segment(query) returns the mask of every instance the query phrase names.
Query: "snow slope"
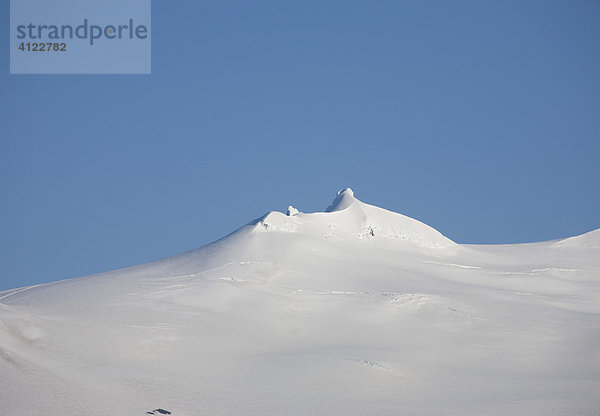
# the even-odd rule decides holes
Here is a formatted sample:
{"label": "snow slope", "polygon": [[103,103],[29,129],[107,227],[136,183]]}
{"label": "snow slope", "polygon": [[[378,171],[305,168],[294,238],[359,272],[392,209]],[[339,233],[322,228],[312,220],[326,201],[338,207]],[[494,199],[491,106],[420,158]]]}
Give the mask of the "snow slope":
{"label": "snow slope", "polygon": [[16,416],[57,415],[141,415],[159,408],[171,411],[173,416],[220,415],[596,415],[600,410],[600,230],[569,239],[531,244],[483,246],[457,244],[419,221],[360,202],[348,188],[339,193],[327,212],[306,214],[290,207],[287,214],[271,212],[213,244],[186,253],[143,265],[87,277],[0,292],[0,414]]}

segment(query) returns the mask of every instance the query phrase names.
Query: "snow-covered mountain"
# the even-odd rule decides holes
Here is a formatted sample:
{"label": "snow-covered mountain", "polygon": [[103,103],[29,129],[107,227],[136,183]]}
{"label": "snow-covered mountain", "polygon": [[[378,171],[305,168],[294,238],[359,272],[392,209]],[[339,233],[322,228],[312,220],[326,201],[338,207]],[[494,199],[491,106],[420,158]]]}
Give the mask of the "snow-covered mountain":
{"label": "snow-covered mountain", "polygon": [[290,206],[287,213],[271,212],[214,243],[190,252],[143,265],[87,277],[0,292],[0,414],[14,416],[59,415],[63,416],[171,414],[175,416],[218,415],[596,415],[600,410],[600,230],[562,240],[528,244],[487,246],[459,245],[419,221],[359,201],[348,188],[340,192],[326,212],[304,214]]}

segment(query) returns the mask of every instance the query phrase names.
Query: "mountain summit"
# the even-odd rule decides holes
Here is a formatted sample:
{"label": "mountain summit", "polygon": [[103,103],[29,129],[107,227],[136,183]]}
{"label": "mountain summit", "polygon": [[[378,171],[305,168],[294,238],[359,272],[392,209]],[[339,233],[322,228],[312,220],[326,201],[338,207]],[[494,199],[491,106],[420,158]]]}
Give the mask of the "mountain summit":
{"label": "mountain summit", "polygon": [[272,211],[208,246],[150,263],[82,278],[0,292],[0,400],[3,414],[14,416],[147,415],[337,415],[469,415],[540,414],[556,416],[597,413],[600,387],[600,359],[597,342],[600,332],[600,251],[597,231],[563,240],[528,244],[484,246],[458,244],[417,220],[361,202],[349,188],[340,191],[326,212],[303,213],[290,206],[286,214]]}
{"label": "mountain summit", "polygon": [[354,192],[349,188],[345,188],[338,191],[337,196],[332,203],[327,209],[326,212],[331,212],[344,210],[353,204],[357,201],[354,197]]}
{"label": "mountain summit", "polygon": [[270,212],[256,221],[267,230],[309,233],[317,238],[352,239],[367,239],[389,247],[393,245],[413,248],[418,247],[433,249],[449,248],[455,248],[456,244],[436,230],[429,226],[409,217],[361,202],[354,196],[354,192],[349,187],[338,191],[337,196],[325,212],[309,213],[300,213],[296,210],[293,215],[284,215],[278,212]]}

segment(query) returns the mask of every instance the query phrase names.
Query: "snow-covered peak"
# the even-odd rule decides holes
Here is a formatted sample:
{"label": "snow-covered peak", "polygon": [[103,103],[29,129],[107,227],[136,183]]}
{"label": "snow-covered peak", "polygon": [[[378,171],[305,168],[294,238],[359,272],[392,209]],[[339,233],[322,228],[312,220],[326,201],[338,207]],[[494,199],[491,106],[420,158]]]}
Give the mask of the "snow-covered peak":
{"label": "snow-covered peak", "polygon": [[402,244],[409,247],[438,248],[456,247],[455,243],[431,227],[421,222],[406,216],[374,206],[362,202],[355,197],[352,189],[347,188],[339,190],[334,200],[325,212],[319,212],[307,214],[298,212],[294,207],[289,207],[286,216],[279,212],[270,212],[251,224],[257,225],[257,230],[265,230],[275,232],[285,232],[300,233],[310,238],[352,241],[368,239],[385,244]]}
{"label": "snow-covered peak", "polygon": [[338,191],[336,197],[330,206],[326,210],[326,212],[332,212],[344,210],[354,203],[356,200],[354,197],[354,193],[351,188],[345,188]]}
{"label": "snow-covered peak", "polygon": [[296,208],[291,205],[289,205],[286,214],[288,216],[293,216],[298,214],[299,212]]}

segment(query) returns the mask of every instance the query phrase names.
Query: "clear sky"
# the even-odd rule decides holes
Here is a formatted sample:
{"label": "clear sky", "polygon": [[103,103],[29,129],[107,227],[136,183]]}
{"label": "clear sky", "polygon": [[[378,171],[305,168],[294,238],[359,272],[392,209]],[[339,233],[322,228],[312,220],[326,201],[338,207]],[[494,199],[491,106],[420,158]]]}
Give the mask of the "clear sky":
{"label": "clear sky", "polygon": [[[254,1],[154,0],[152,7],[152,75],[9,75],[8,29],[0,48],[3,69],[0,81],[0,290],[79,276],[137,264],[198,247],[219,238],[269,210],[285,210],[290,202],[303,212],[325,210],[339,188],[351,186],[359,199],[422,220],[456,241],[468,243],[507,243],[546,240],[579,234],[600,227],[600,1]],[[9,28],[9,1],[0,3],[1,27]]]}

